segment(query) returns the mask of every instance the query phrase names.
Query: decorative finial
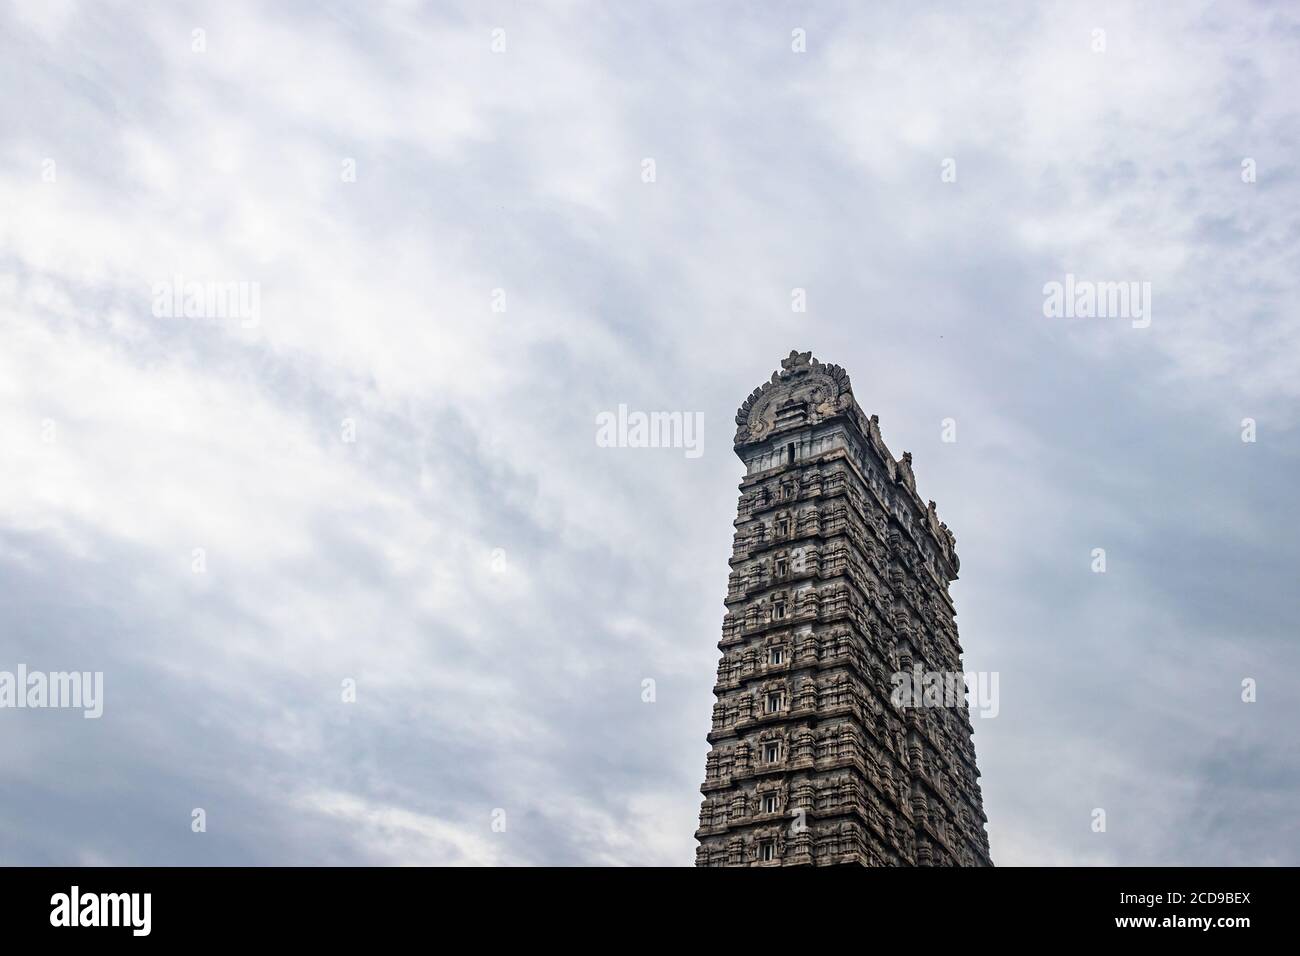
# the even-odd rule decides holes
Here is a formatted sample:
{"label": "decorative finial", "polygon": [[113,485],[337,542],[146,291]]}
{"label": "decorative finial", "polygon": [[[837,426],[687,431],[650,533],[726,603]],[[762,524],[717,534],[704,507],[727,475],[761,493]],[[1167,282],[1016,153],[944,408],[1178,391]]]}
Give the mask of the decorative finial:
{"label": "decorative finial", "polygon": [[782,368],[787,372],[792,372],[795,368],[817,364],[811,358],[811,351],[801,353],[796,350],[792,350],[787,358],[781,361]]}

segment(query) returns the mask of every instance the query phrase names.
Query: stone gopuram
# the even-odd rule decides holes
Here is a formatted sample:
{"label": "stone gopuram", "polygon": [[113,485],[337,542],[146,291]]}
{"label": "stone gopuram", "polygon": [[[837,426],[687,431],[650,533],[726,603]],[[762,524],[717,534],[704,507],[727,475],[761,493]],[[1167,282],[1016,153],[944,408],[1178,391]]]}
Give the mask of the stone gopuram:
{"label": "stone gopuram", "polygon": [[954,675],[961,686],[962,658],[948,586],[959,570],[954,535],[917,493],[910,452],[896,460],[881,439],[877,417],[860,411],[844,369],[792,351],[779,372],[747,398],[736,416],[735,452],[744,462],[710,733],[696,859],[699,866],[867,865],[872,866],[991,865],[967,703],[960,692],[943,700],[899,697],[906,677],[924,672]]}

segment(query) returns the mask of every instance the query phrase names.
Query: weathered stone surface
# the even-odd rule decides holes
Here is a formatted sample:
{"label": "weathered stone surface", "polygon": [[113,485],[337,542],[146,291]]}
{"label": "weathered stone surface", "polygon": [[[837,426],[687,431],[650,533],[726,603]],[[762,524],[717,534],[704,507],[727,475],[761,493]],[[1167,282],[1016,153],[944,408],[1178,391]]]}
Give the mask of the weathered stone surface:
{"label": "weathered stone surface", "polygon": [[954,536],[938,518],[934,503],[918,498],[910,453],[895,461],[880,436],[877,418],[861,413],[844,370],[793,350],[769,382],[753,392],[737,412],[735,451],[745,463],[724,621],[697,847],[697,865],[991,865],[967,705],[908,707],[891,700],[895,674],[912,669],[960,674],[961,653],[948,586],[959,570]]}

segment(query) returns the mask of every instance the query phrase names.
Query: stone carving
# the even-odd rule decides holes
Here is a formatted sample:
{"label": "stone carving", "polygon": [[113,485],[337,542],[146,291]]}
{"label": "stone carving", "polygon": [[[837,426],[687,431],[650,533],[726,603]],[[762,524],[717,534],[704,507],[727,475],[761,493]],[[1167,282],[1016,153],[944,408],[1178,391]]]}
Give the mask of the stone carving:
{"label": "stone carving", "polygon": [[788,415],[790,422],[799,424],[819,422],[854,407],[848,374],[839,366],[821,364],[807,352],[792,351],[781,363],[782,371],[773,373],[771,380],[753,392],[738,410],[735,421],[738,427],[735,437],[735,444],[762,440],[784,423],[778,420]]}

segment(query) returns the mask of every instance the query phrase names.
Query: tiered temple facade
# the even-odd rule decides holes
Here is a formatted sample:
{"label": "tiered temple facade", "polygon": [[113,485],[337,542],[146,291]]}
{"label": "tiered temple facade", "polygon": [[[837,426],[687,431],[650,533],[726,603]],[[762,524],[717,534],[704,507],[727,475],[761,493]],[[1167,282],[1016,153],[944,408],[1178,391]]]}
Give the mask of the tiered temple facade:
{"label": "tiered temple facade", "polygon": [[864,864],[874,866],[991,865],[967,706],[908,706],[893,699],[897,675],[923,670],[959,675],[963,665],[948,584],[958,576],[954,536],[917,493],[908,452],[896,461],[881,439],[877,417],[862,414],[844,370],[793,351],[773,378],[750,396],[738,412],[735,451],[745,463],[726,603],[697,847],[697,866]]}

